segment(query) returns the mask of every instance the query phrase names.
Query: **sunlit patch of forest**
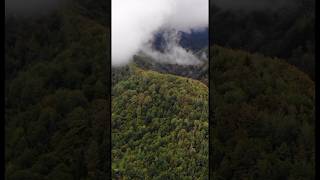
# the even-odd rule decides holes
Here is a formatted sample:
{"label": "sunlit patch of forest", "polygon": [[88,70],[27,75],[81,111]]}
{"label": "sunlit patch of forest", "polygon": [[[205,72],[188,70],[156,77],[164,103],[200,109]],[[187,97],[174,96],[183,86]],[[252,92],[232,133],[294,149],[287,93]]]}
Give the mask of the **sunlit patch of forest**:
{"label": "sunlit patch of forest", "polygon": [[143,70],[135,65],[131,65],[126,69],[130,71],[130,75],[117,82],[113,87],[112,96],[112,167],[113,178],[136,179],[208,179],[208,87],[200,81],[173,75],[160,73],[148,70]]}

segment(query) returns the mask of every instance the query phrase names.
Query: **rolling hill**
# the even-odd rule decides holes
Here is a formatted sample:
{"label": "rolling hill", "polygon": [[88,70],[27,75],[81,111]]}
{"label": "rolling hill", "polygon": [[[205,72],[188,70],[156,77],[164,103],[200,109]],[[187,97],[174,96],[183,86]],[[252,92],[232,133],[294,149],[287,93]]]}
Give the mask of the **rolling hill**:
{"label": "rolling hill", "polygon": [[[107,67],[110,60],[106,53],[108,49],[109,27],[105,24],[99,22],[107,16],[101,16],[93,12],[89,13],[83,3],[76,0],[71,3],[49,14],[29,17],[6,17],[5,38],[5,138],[5,179],[12,180],[31,179],[35,180],[64,179],[104,179],[110,175],[108,169],[110,158],[109,154],[106,150],[110,145],[108,134],[110,130],[110,96],[106,79],[110,77]],[[95,3],[102,4],[107,1],[95,1]]]}
{"label": "rolling hill", "polygon": [[212,61],[210,65],[210,100],[213,105],[209,107],[212,115],[210,122],[210,144],[211,148],[210,159],[212,164],[210,172],[214,179],[303,179],[314,179],[315,175],[315,84],[305,73],[279,59],[273,59],[257,54],[251,54],[243,51],[227,49],[217,46],[211,48]]}
{"label": "rolling hill", "polygon": [[175,179],[179,178],[188,179],[208,179],[208,89],[206,85],[199,81],[174,75],[164,74],[149,70],[144,70],[134,65],[130,65],[130,75],[120,81],[113,86],[112,97],[112,157],[113,161],[112,168],[114,178],[119,177],[125,179]]}

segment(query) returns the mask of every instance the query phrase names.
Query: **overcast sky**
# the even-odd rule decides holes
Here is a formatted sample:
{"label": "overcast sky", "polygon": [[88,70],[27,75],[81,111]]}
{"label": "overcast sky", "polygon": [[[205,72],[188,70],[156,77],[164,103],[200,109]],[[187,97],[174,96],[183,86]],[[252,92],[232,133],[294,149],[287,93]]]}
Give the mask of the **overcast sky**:
{"label": "overcast sky", "polygon": [[134,54],[143,49],[145,44],[153,38],[154,34],[161,29],[174,29],[187,32],[193,29],[200,29],[208,26],[208,0],[112,0],[112,65],[122,65],[128,63]]}

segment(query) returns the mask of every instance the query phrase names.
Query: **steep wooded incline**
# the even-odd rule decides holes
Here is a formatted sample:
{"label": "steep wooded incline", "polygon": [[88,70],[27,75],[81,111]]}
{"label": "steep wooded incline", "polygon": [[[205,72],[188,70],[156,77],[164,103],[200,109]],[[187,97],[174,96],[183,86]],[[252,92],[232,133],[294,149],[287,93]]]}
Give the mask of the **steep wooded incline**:
{"label": "steep wooded incline", "polygon": [[130,66],[132,73],[127,79],[118,82],[113,88],[112,99],[112,140],[113,176],[131,179],[208,179],[208,90],[207,86],[199,81],[168,74],[163,74]]}
{"label": "steep wooded incline", "polygon": [[227,49],[220,47],[211,47],[212,57],[210,75],[210,99],[213,104],[210,108],[211,113],[215,115],[210,119],[211,160],[213,164],[211,171],[214,179],[302,179],[306,180],[314,179],[315,173],[315,130],[315,84],[307,75],[296,68],[278,59],[272,59],[257,54],[253,55],[246,52]]}

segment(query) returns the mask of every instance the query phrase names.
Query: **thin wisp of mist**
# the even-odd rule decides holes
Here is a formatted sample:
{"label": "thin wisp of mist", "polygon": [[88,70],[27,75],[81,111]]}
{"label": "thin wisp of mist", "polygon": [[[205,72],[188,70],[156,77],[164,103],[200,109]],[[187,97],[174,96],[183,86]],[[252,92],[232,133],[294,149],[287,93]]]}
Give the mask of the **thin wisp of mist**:
{"label": "thin wisp of mist", "polygon": [[[191,30],[198,30],[200,31],[208,26],[208,0],[135,0],[112,0],[112,66],[118,66],[125,65],[131,61],[133,56],[139,52],[142,52],[152,57],[156,60],[168,63],[189,64],[195,64],[199,63],[198,58],[191,52],[181,47],[179,43],[180,35],[179,31],[187,32],[191,32]],[[161,30],[165,30],[166,31],[164,39],[165,39],[167,45],[163,52],[155,50],[152,46],[152,44],[155,34]]]}
{"label": "thin wisp of mist", "polygon": [[173,64],[189,65],[200,64],[201,62],[192,52],[185,49],[179,44],[181,36],[181,34],[176,30],[167,30],[163,33],[163,37],[166,45],[163,47],[162,51],[156,50],[153,45],[153,41],[151,41],[143,46],[141,52],[153,58],[154,60],[159,61],[164,63]]}

